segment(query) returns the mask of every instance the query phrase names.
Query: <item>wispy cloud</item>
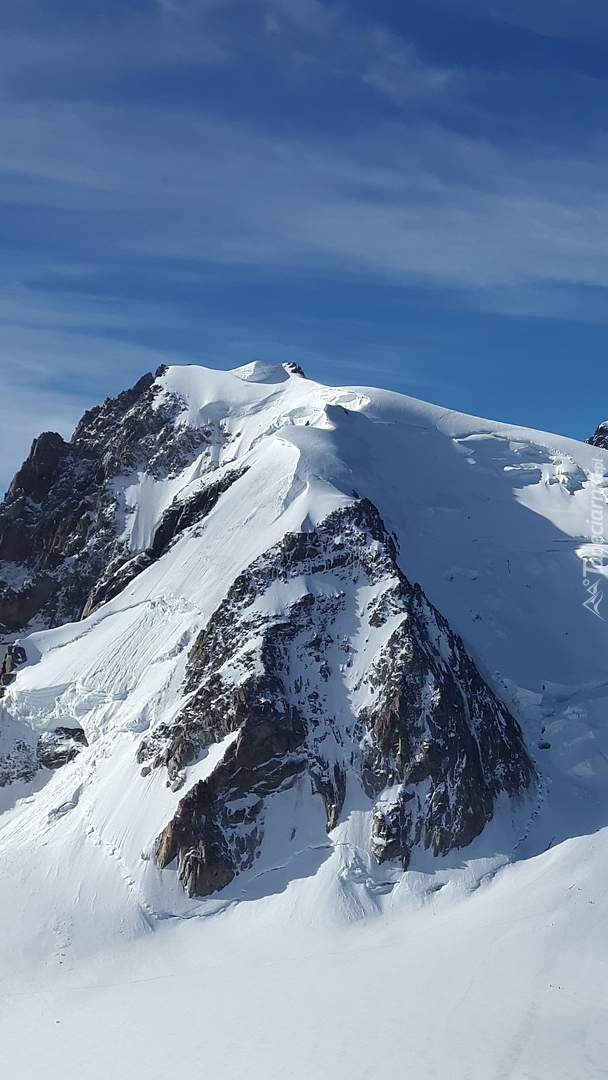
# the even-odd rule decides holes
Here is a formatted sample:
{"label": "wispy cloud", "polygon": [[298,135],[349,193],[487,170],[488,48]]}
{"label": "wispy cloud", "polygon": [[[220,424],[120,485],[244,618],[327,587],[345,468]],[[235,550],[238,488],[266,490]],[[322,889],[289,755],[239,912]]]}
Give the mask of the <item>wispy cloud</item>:
{"label": "wispy cloud", "polygon": [[608,37],[608,10],[605,5],[597,0],[501,0],[495,0],[490,4],[485,0],[429,0],[437,8],[459,14],[463,12],[486,19],[522,27],[544,36],[567,37]]}
{"label": "wispy cloud", "polygon": [[[298,352],[326,371],[330,348],[337,351],[334,372],[340,372],[342,339],[356,363],[359,310],[353,301],[349,333],[333,310],[305,326],[306,291],[315,287],[344,312],[343,293],[399,291],[404,306],[417,289],[436,297],[436,309],[601,321],[603,291],[608,285],[608,146],[602,116],[608,89],[602,78],[575,71],[560,79],[550,66],[512,65],[508,54],[496,67],[458,60],[457,50],[430,35],[425,48],[394,21],[383,24],[361,5],[302,0],[160,0],[143,5],[107,0],[102,21],[67,6],[25,0],[0,37],[0,196],[4,209],[0,248],[0,372],[14,402],[36,393],[43,413],[64,427],[76,410],[160,361],[172,341],[177,358],[237,364],[258,343],[278,359]],[[574,5],[500,0],[490,10],[479,0],[426,0],[429,12],[464,12],[496,27],[500,20],[557,35],[566,33]],[[423,345],[398,346],[399,317],[391,307],[395,331],[382,339],[386,365],[403,365],[413,383],[428,366]],[[31,433],[18,440],[15,417],[37,416],[25,406],[5,422],[2,446],[14,465]],[[605,17],[583,1],[580,18],[601,37]],[[289,341],[289,326],[282,321],[288,288],[298,314],[290,323],[301,344]],[[254,313],[261,295],[267,305],[265,322]],[[371,328],[362,340],[380,341]]]}
{"label": "wispy cloud", "polygon": [[[586,158],[520,153],[517,157],[477,139],[451,133],[435,125],[384,121],[372,135],[274,135],[233,121],[178,115],[160,109],[81,105],[48,107],[44,122],[29,105],[0,120],[0,146],[5,145],[2,187],[5,201],[18,208],[45,207],[47,228],[66,254],[93,244],[96,258],[108,262],[141,258],[250,266],[271,265],[291,275],[329,272],[349,276],[373,274],[398,283],[413,277],[467,288],[538,280],[608,285],[608,248],[600,226],[608,213],[608,160],[604,139],[589,146]],[[84,234],[60,236],[70,221],[84,229]]]}

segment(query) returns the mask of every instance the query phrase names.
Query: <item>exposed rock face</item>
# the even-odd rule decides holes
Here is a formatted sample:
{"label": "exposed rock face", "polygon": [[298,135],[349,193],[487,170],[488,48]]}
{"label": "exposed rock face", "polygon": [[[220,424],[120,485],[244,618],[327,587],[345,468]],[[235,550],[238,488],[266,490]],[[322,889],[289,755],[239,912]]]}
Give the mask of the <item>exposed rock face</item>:
{"label": "exposed rock face", "polygon": [[[9,500],[25,497],[30,498],[35,502],[40,502],[48,493],[57,477],[61,463],[68,450],[68,445],[57,432],[44,432],[34,441],[28,458],[14,478],[6,495]],[[18,548],[9,548],[10,541],[7,536],[3,552],[4,558],[9,557],[9,552],[14,558],[19,559]]]}
{"label": "exposed rock face", "polygon": [[37,747],[38,766],[54,770],[61,767],[75,758],[84,746],[88,745],[84,731],[80,728],[57,727],[53,732],[44,732],[39,738]]}
{"label": "exposed rock face", "polygon": [[398,625],[368,676],[375,693],[373,705],[362,710],[359,717],[363,764],[362,782],[368,795],[380,797],[374,811],[373,850],[379,860],[400,856],[406,867],[413,847],[419,843],[439,854],[469,845],[492,817],[494,800],[502,790],[512,795],[527,788],[533,773],[517,723],[482,679],[458,637],[415,585],[408,597],[405,582],[401,582],[399,600],[408,608],[409,617]]}
{"label": "exposed rock face", "polygon": [[129,580],[163,553],[177,533],[211,510],[221,491],[221,483],[196,496],[194,502],[168,510],[154,537],[151,552],[135,553],[122,542],[117,480],[139,469],[158,479],[178,474],[214,433],[176,423],[184,403],[165,394],[161,403],[156,400],[160,386],[149,373],[129,390],[84,414],[68,444],[57,433],[47,432],[34,441],[30,455],[13,480],[0,511],[0,633],[22,631],[35,617],[37,626],[57,625],[78,618],[121,590]]}
{"label": "exposed rock face", "polygon": [[287,362],[284,366],[287,371],[293,374],[295,374],[303,378],[306,378],[305,373],[300,365],[294,362]]}
{"label": "exposed rock face", "polygon": [[13,722],[6,723],[6,718],[0,714],[0,787],[17,782],[28,782],[34,779],[42,768],[56,770],[74,759],[88,743],[82,728],[72,728],[60,727],[51,732],[44,732],[37,739],[31,729]]}
{"label": "exposed rock face", "polygon": [[0,788],[16,782],[28,782],[34,779],[40,767],[35,742],[30,731],[26,729],[22,731],[6,730],[5,720],[0,711]]}
{"label": "exposed rock face", "polygon": [[[313,790],[323,797],[328,830],[339,821],[349,778],[362,786],[373,808],[371,846],[378,861],[399,857],[405,867],[417,843],[439,854],[470,844],[491,818],[498,794],[518,795],[533,781],[533,770],[517,723],[483,680],[459,639],[417,586],[409,583],[398,567],[396,549],[375,507],[365,499],[330,515],[315,531],[286,535],[282,543],[257,560],[236,581],[191,651],[185,688],[188,700],[177,724],[160,726],[141,744],[137,759],[146,767],[165,767],[175,788],[185,779],[187,767],[210,746],[237,732],[217,766],[182,798],[175,816],[157,839],[155,853],[161,868],[176,859],[179,877],[190,894],[207,895],[229,882],[236,873],[251,866],[264,832],[264,811],[267,799],[307,773]],[[349,639],[338,632],[346,625],[356,630]]]}
{"label": "exposed rock face", "polygon": [[598,447],[608,449],[608,420],[599,425],[594,433],[587,441],[587,443]]}
{"label": "exposed rock face", "polygon": [[17,670],[27,659],[26,653],[22,646],[10,643],[7,648],[0,669],[0,698],[4,695],[5,689],[16,679]]}

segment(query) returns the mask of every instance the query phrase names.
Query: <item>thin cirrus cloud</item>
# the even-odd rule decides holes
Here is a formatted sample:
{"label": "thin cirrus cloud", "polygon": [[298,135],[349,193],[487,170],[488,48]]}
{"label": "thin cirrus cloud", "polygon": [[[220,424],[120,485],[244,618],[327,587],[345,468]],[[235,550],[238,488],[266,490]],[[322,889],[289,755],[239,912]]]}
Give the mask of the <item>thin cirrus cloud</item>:
{"label": "thin cirrus cloud", "polygon": [[[490,9],[476,0],[420,0],[407,7],[385,0],[374,6],[357,0],[340,5],[313,0],[104,0],[95,17],[71,0],[51,6],[26,0],[7,15],[0,41],[0,193],[0,317],[3,379],[28,418],[28,394],[45,394],[41,412],[70,427],[76,408],[154,366],[168,350],[178,358],[233,366],[258,354],[303,357],[323,378],[343,380],[346,348],[361,379],[361,319],[374,361],[363,381],[374,382],[374,367],[400,388],[411,384],[437,396],[457,394],[458,382],[435,358],[439,349],[465,360],[466,342],[494,333],[486,318],[581,321],[601,327],[603,291],[608,285],[608,255],[603,226],[607,216],[606,80],[586,69],[580,46],[562,67],[559,55],[544,48],[548,37],[602,35],[606,21],[592,4],[581,3],[581,27],[572,30],[573,5],[500,1]],[[14,440],[14,422],[2,445],[12,468],[26,440]],[[463,397],[454,404],[496,413],[493,402]],[[416,312],[423,310],[428,325],[416,326]]]}
{"label": "thin cirrus cloud", "polygon": [[[514,163],[503,150],[431,125],[386,123],[371,137],[356,134],[337,143],[328,137],[277,136],[248,129],[235,121],[173,116],[159,109],[86,106],[47,112],[46,124],[23,108],[18,118],[0,117],[0,141],[6,144],[4,190],[13,207],[44,207],[49,242],[60,242],[64,216],[88,215],[85,232],[62,240],[67,251],[94,243],[103,257],[184,259],[205,264],[274,265],[292,273],[313,271],[316,264],[333,272],[403,281],[415,276],[466,288],[544,280],[594,285],[608,285],[607,247],[597,224],[606,218],[608,167],[601,143],[584,161],[545,154],[544,158],[521,155]],[[171,152],[159,159],[156,139]]]}
{"label": "thin cirrus cloud", "polygon": [[532,3],[528,0],[495,0],[491,5],[485,0],[431,0],[432,4],[440,9],[458,13],[465,12],[470,15],[525,28],[546,36],[563,37],[608,37],[608,8],[599,0],[536,0]]}
{"label": "thin cirrus cloud", "polygon": [[[452,281],[457,264],[462,268],[462,283],[478,285],[547,275],[565,278],[559,248],[571,253],[573,280],[605,283],[597,246],[597,218],[603,214],[604,147],[589,147],[584,161],[547,153],[538,160],[535,146],[519,152],[516,161],[489,141],[451,130],[423,111],[403,118],[378,114],[372,136],[353,130],[296,133],[272,130],[272,116],[248,124],[202,106],[185,110],[141,103],[11,101],[9,96],[0,119],[4,198],[8,205],[90,213],[89,232],[105,248],[146,251],[211,260],[289,259],[293,269],[301,259],[309,270],[313,258],[348,259],[351,272],[418,273]],[[323,51],[314,57],[319,71],[370,87],[393,101],[410,102],[430,94],[437,104],[463,82],[451,71],[423,63],[410,45],[401,43],[381,27],[363,28],[346,24],[330,61]],[[308,30],[308,37],[337,23],[320,16],[327,10],[319,3],[276,2],[266,7]],[[234,4],[165,5],[169,15],[194,10],[199,16],[240,6]],[[504,242],[506,250],[490,261],[486,250]],[[133,55],[148,55],[146,40]],[[577,208],[585,191],[584,210]]]}

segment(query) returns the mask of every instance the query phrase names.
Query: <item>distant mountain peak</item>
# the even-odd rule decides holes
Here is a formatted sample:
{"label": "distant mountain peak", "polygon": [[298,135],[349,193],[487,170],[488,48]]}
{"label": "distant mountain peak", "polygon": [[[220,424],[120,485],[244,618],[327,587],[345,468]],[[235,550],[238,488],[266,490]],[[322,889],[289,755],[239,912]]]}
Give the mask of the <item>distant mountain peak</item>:
{"label": "distant mountain peak", "polygon": [[599,424],[592,436],[587,441],[588,444],[599,447],[599,448],[608,449],[608,420]]}

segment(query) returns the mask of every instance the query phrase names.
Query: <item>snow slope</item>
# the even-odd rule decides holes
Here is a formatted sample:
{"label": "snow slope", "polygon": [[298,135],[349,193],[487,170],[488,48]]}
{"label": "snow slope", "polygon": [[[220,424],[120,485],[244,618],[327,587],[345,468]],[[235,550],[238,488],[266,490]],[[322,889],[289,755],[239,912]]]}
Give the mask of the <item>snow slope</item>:
{"label": "snow slope", "polygon": [[[6,1077],[161,1077],[187,1069],[235,1079],[398,1076],[468,1079],[607,1076],[605,1024],[606,902],[603,882],[608,854],[607,623],[583,605],[589,584],[607,576],[598,562],[585,578],[583,559],[593,554],[591,529],[608,452],[564,438],[469,417],[378,389],[323,387],[281,367],[255,364],[230,372],[174,367],[159,377],[160,392],[184,403],[178,424],[208,432],[204,447],[179,474],[159,481],[142,470],[114,481],[125,539],[133,553],[145,550],[166,508],[195,494],[209,477],[243,469],[202,524],[186,530],[163,556],[85,620],[24,638],[28,661],[0,705],[5,720],[27,732],[82,725],[90,745],[76,760],[45,779],[3,789],[0,822],[0,904],[5,916],[1,1034]],[[151,857],[151,843],[180,802],[160,769],[141,779],[134,752],[150,727],[176,718],[188,652],[236,577],[287,533],[306,531],[358,497],[372,499],[398,542],[400,564],[460,634],[483,674],[521,722],[540,775],[539,792],[514,811],[506,802],[472,846],[440,859],[419,853],[408,871],[371,860],[363,841],[368,811],[351,791],[346,816],[328,836],[321,804],[301,783],[273,798],[261,857],[253,870],[207,900],[188,899],[170,868],[160,871]],[[188,768],[188,785],[204,777],[229,746],[229,737]]]}

